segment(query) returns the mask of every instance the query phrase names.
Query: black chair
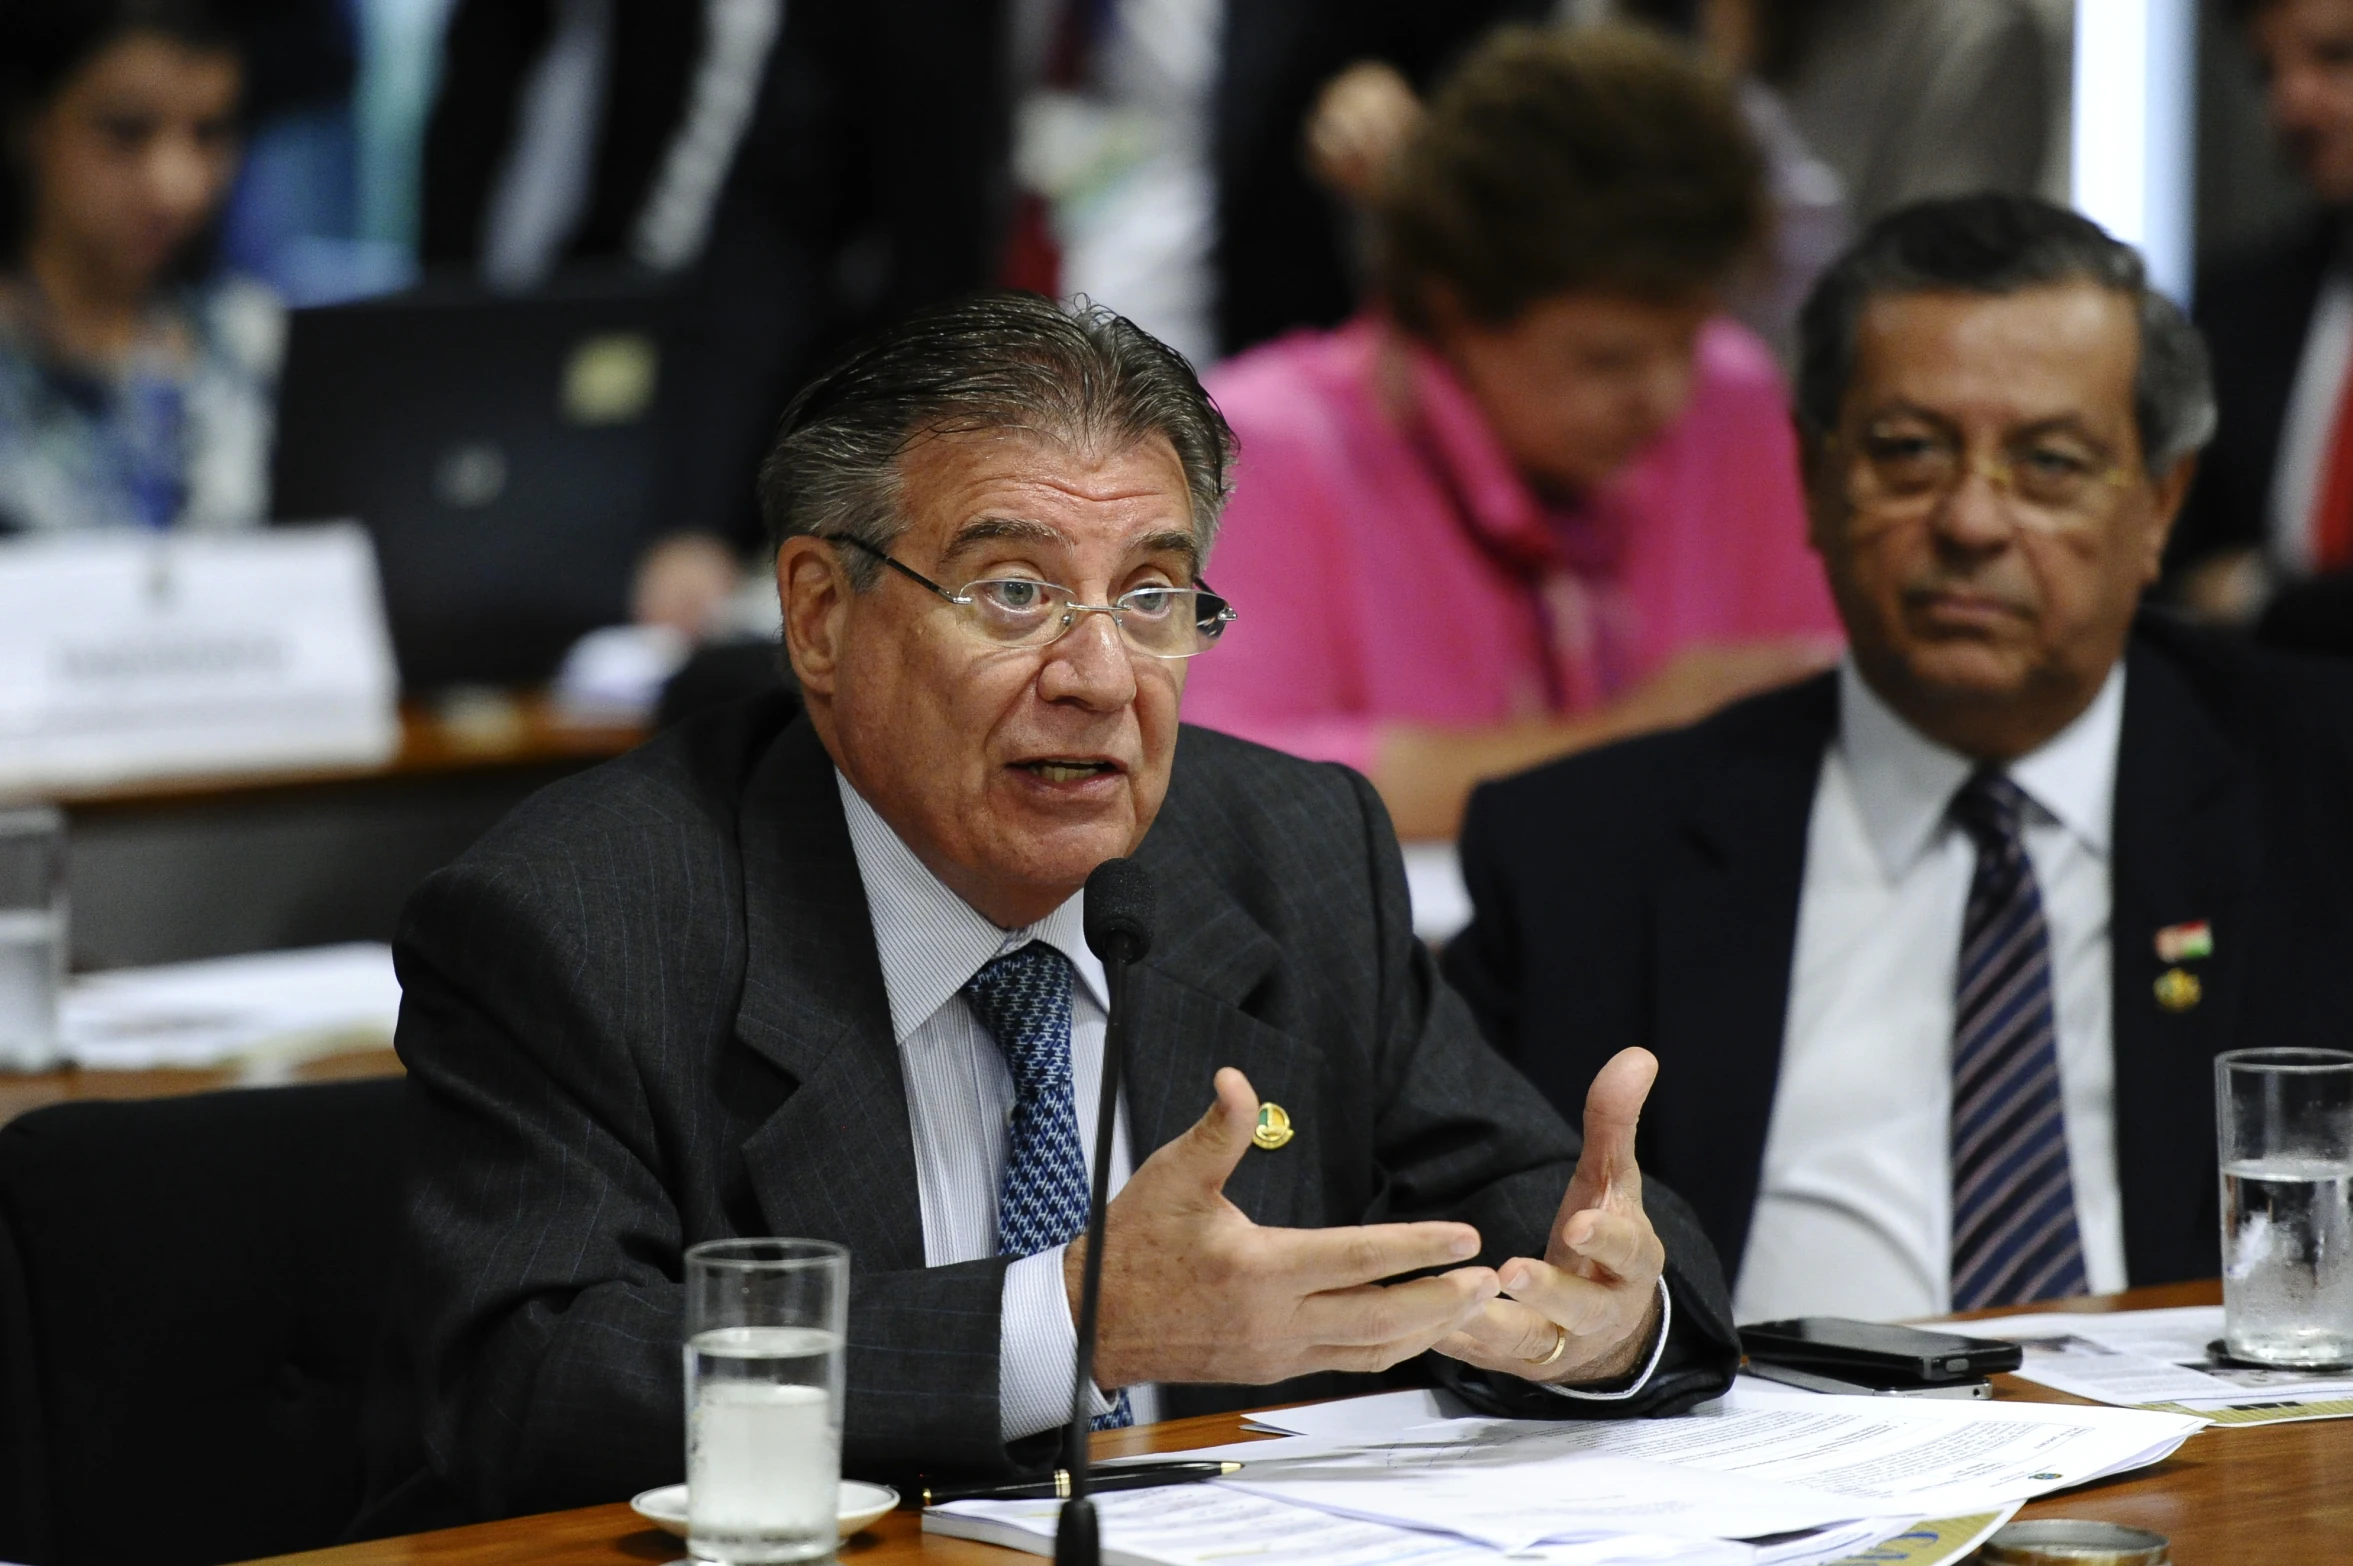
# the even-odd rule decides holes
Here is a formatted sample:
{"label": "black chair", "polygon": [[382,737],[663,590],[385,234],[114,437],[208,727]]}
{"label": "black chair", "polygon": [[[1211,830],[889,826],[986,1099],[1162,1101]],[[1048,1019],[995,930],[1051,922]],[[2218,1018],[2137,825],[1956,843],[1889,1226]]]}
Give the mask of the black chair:
{"label": "black chair", "polygon": [[203,1566],[333,1544],[362,1499],[362,1402],[387,1288],[395,1205],[398,1080],[245,1090],[142,1102],[65,1104],[25,1115],[0,1131],[0,1559],[45,1566]]}

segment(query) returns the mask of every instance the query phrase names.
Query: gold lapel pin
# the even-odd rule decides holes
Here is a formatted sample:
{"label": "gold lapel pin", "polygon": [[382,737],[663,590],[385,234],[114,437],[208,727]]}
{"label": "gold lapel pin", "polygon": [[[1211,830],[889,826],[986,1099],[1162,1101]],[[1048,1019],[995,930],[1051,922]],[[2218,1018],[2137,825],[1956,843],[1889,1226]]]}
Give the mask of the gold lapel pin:
{"label": "gold lapel pin", "polygon": [[2154,985],[2155,996],[2161,1007],[2170,1012],[2179,1013],[2197,1006],[2202,998],[2202,984],[2196,976],[2181,968],[2175,966],[2159,976]]}
{"label": "gold lapel pin", "polygon": [[1260,1105],[1252,1138],[1253,1143],[1258,1149],[1271,1151],[1281,1148],[1291,1140],[1294,1134],[1291,1118],[1286,1110],[1278,1104],[1266,1102]]}

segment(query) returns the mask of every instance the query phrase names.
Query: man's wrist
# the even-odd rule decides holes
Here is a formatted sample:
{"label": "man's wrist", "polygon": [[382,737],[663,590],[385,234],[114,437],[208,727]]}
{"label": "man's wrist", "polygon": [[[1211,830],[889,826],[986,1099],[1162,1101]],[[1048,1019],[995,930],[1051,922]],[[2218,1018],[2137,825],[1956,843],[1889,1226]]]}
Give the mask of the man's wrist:
{"label": "man's wrist", "polygon": [[1612,1385],[1610,1381],[1575,1385],[1539,1382],[1547,1391],[1563,1397],[1587,1401],[1619,1401],[1637,1396],[1646,1388],[1660,1363],[1672,1324],[1672,1294],[1663,1275],[1658,1281],[1656,1296],[1656,1325],[1638,1371],[1622,1385]]}
{"label": "man's wrist", "polygon": [[[1000,1405],[1003,1438],[1009,1441],[1064,1423],[1068,1419],[1076,1350],[1075,1315],[1064,1287],[1068,1258],[1061,1247],[1011,1261],[1005,1274],[1000,1345]],[[1099,1382],[1092,1390],[1092,1413],[1108,1413],[1113,1401],[1103,1396]]]}

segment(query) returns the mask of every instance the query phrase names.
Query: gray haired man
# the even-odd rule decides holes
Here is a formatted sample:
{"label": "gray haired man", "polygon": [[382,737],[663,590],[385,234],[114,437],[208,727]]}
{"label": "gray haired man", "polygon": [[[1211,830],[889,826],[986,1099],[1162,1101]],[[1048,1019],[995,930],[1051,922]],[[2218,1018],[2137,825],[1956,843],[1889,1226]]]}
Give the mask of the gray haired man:
{"label": "gray haired man", "polygon": [[1559,1102],[1594,1059],[1639,1044],[1663,1063],[1644,1127],[1645,1166],[1678,1183],[1735,1271],[1739,1320],[1818,1313],[1889,1319],[2211,1276],[2218,1270],[2211,1057],[2236,1044],[2341,1044],[2343,956],[2353,925],[2353,678],[2341,669],[2272,657],[2137,613],[2214,416],[2202,346],[2177,309],[2147,287],[2138,257],[2082,217],[2023,197],[1977,196],[1905,208],[1878,223],[1825,276],[1803,315],[1799,391],[1813,536],[1851,641],[1843,668],[1685,731],[1586,756],[1485,790],[1471,805],[1463,854],[1478,914],[1445,961],[1493,1039]]}
{"label": "gray haired man", "polygon": [[919,316],[848,356],[791,407],[763,478],[789,653],[807,716],[755,704],[695,724],[536,798],[417,895],[398,945],[416,1142],[404,1220],[405,1336],[422,1450],[406,1483],[476,1517],[620,1498],[681,1470],[680,1253],[698,1240],[765,1233],[841,1240],[852,1252],[845,1465],[853,1472],[1007,1470],[1046,1458],[1069,1401],[1084,1173],[1105,1026],[1102,973],[1081,936],[1081,884],[1100,862],[1135,853],[1159,881],[1159,933],[1138,972],[1106,1249],[1096,1419],[1106,1425],[1312,1395],[1416,1362],[1486,1408],[1551,1417],[1672,1410],[1723,1388],[1735,1359],[1719,1270],[1682,1203],[1640,1177],[1632,1137],[1654,1064],[1637,1050],[1598,1073],[1581,1138],[1488,1048],[1413,936],[1398,850],[1364,779],[1178,725],[1184,674],[1231,612],[1200,577],[1227,484],[1230,436],[1181,359],[1116,316],[993,294]]}

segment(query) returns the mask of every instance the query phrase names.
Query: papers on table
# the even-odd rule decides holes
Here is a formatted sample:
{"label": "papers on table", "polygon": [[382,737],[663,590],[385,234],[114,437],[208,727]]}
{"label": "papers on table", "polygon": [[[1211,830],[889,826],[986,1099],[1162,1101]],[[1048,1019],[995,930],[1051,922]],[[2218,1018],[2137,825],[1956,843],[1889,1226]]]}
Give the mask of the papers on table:
{"label": "papers on table", "polygon": [[2218,1362],[2208,1347],[2223,1337],[2223,1312],[2220,1305],[2111,1313],[2047,1313],[1941,1325],[1942,1330],[2018,1342],[2026,1351],[2021,1377],[2085,1399],[2121,1406],[2194,1412],[2222,1425],[2246,1425],[2353,1416],[2353,1374],[2254,1369]]}
{"label": "papers on table", "polygon": [[[1321,1566],[1505,1566],[1506,1556],[1453,1536],[1342,1516],[1210,1484],[1190,1484],[1152,1490],[1113,1492],[1095,1498],[1106,1566],[1278,1566],[1291,1562]],[[1912,1531],[1902,1521],[1858,1523],[1798,1539],[1750,1542],[1625,1533],[1546,1544],[1508,1557],[1559,1566],[1599,1566],[1636,1562],[1678,1566],[1825,1566]],[[1060,1504],[1052,1501],[969,1501],[926,1510],[924,1531],[980,1540],[1051,1556]],[[1888,1556],[1901,1561],[1958,1561],[1963,1550],[1945,1554]],[[1988,1518],[1968,1546],[2003,1519]]]}
{"label": "papers on table", "polygon": [[[1401,1393],[1264,1415],[1260,1424],[1308,1432],[1185,1455],[1240,1459],[1248,1467],[1184,1501],[1165,1491],[1122,1493],[1118,1520],[1105,1510],[1105,1540],[1133,1560],[1184,1566],[1234,1554],[1290,1554],[1293,1536],[1367,1566],[1398,1560],[1499,1563],[1505,1556],[1556,1561],[1827,1562],[1906,1533],[1921,1519],[1973,1517],[1990,1526],[2029,1497],[2161,1460],[2205,1422],[2184,1414],[2011,1403],[1951,1403],[1754,1390],[1744,1381],[1730,1396],[1689,1415],[1659,1420],[1550,1422],[1461,1417],[1435,1394]],[[1052,1504],[974,1502],[927,1514],[926,1527],[1009,1529],[1050,1551]],[[1243,1536],[1285,1535],[1244,1549]]]}
{"label": "papers on table", "polygon": [[72,979],[60,1005],[60,1034],[65,1057],[86,1068],[210,1067],[234,1063],[264,1069],[346,1049],[390,1046],[401,997],[388,945],[356,943],[99,973]]}

